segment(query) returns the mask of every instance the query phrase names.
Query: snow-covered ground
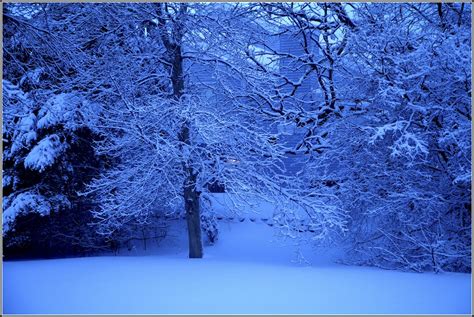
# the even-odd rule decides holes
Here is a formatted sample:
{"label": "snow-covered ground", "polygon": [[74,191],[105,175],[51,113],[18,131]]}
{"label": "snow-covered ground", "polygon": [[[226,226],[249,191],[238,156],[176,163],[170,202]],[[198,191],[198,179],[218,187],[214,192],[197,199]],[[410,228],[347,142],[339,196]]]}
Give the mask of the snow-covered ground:
{"label": "snow-covered ground", "polygon": [[[144,251],[138,248],[130,252],[124,251],[115,256],[26,261],[8,261],[4,263],[4,282],[3,287],[4,313],[39,313],[43,314],[62,313],[226,313],[321,313],[396,314],[409,313],[413,314],[458,313],[467,314],[471,312],[471,276],[467,274],[457,274],[407,273],[369,268],[354,267],[331,264],[332,253],[319,251],[306,259],[312,262],[312,266],[294,262],[296,248],[275,239],[272,228],[260,223],[240,222],[230,224],[220,223],[221,236],[217,245],[205,247],[205,259],[187,259],[186,243],[178,229],[174,230],[165,243],[165,247]],[[184,224],[178,221],[175,226]]]}

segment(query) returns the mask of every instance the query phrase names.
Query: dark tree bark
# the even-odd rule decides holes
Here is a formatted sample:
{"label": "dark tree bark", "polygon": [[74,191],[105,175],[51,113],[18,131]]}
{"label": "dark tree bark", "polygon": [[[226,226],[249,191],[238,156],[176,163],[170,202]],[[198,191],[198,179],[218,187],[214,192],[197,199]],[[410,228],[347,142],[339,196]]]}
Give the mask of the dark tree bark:
{"label": "dark tree bark", "polygon": [[186,184],[184,186],[184,195],[185,203],[186,217],[188,232],[189,254],[189,258],[203,258],[203,251],[201,233],[200,204],[200,194],[195,188],[195,184],[197,175],[191,167],[187,169],[188,176],[186,180]]}

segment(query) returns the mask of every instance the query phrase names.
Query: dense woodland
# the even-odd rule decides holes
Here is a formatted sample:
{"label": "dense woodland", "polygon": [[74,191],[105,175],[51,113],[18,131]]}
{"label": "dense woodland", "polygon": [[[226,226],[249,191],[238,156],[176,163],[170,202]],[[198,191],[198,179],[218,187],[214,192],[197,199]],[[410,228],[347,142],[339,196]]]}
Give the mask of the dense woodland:
{"label": "dense woodland", "polygon": [[[300,242],[344,248],[344,263],[412,271],[471,271],[471,5],[466,3],[407,3],[385,4],[289,3],[205,4],[201,3],[19,4],[3,4],[3,249],[6,257],[56,257],[97,254],[124,247],[131,239],[166,235],[166,214],[185,215],[189,239],[189,257],[203,257],[202,239],[218,237],[218,221],[205,205],[214,191],[245,198],[260,197],[281,207],[274,213],[275,230]],[[277,43],[282,36],[293,39],[298,53],[282,51]],[[302,213],[308,221],[313,236],[302,238],[298,225]],[[295,145],[284,141],[287,130],[280,127],[288,127],[301,136]],[[289,172],[285,162],[292,157],[303,162],[298,172]],[[318,93],[303,95],[303,89]]]}

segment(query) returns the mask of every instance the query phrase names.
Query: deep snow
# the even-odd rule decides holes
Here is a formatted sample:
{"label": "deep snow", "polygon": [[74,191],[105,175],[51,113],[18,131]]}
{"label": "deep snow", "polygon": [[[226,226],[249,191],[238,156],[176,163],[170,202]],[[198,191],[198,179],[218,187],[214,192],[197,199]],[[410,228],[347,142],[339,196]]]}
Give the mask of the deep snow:
{"label": "deep snow", "polygon": [[[182,232],[174,231],[165,243],[167,247],[144,251],[138,247],[131,252],[123,251],[117,256],[25,261],[8,261],[4,263],[4,313],[63,313],[143,313],[314,313],[402,314],[471,313],[471,276],[467,274],[456,274],[408,273],[330,264],[331,254],[318,252],[313,258],[308,257],[312,265],[294,263],[296,247],[284,244],[273,236],[272,228],[260,223],[244,223],[220,224],[221,236],[217,245],[205,247],[205,259],[186,259],[186,241],[180,237]],[[176,222],[174,226],[182,226],[183,222]]]}

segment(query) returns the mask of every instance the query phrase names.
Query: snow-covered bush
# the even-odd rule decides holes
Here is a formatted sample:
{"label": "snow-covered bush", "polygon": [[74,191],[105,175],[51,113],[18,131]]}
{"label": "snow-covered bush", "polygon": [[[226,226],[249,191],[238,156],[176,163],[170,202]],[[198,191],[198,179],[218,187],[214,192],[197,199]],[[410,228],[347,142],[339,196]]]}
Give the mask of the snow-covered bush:
{"label": "snow-covered bush", "polygon": [[213,209],[212,203],[209,199],[203,198],[201,204],[201,226],[206,238],[207,242],[211,245],[215,244],[217,242],[219,235],[219,229],[218,225],[215,211]]}

